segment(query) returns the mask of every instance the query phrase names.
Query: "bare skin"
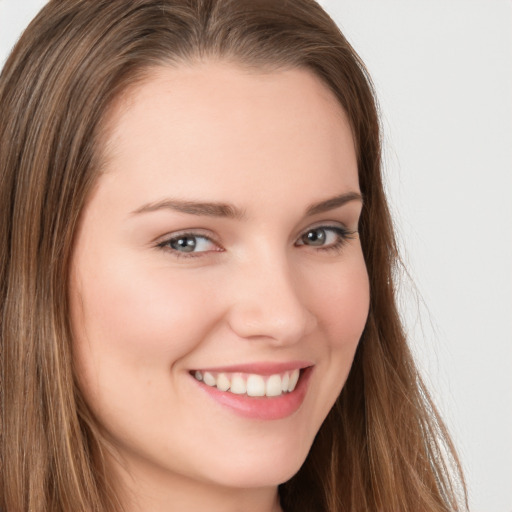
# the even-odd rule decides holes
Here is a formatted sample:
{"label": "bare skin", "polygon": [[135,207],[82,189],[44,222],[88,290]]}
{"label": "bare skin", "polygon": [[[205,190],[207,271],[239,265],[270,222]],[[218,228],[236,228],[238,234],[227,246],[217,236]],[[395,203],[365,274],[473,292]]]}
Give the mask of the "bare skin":
{"label": "bare skin", "polygon": [[[112,465],[127,512],[207,511],[212,512],[280,512],[278,485],[292,477],[302,465],[318,430],[344,385],[367,317],[369,302],[368,279],[357,230],[361,206],[356,157],[349,122],[332,93],[311,72],[295,69],[269,73],[251,73],[228,63],[210,62],[175,68],[156,68],[152,77],[118,103],[110,121],[106,169],[85,209],[74,252],[71,281],[71,298],[74,344],[81,388],[112,445]],[[238,368],[244,365],[260,365],[263,369],[301,367],[298,385],[304,397],[286,402],[297,390],[272,403],[287,403],[291,412],[266,407],[268,397],[240,399],[242,406],[249,404],[251,417],[223,403],[195,375],[220,367]],[[258,407],[268,416],[284,416],[261,420]],[[247,380],[250,371],[235,371]],[[286,371],[276,370],[283,382]]]}

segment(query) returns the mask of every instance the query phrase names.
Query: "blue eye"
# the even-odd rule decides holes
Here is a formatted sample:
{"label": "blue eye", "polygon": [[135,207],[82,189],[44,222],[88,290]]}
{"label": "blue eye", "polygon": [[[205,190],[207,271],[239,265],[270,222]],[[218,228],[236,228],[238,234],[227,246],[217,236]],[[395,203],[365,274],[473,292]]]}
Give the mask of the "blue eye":
{"label": "blue eye", "polygon": [[[167,251],[176,257],[190,257],[199,256],[204,253],[217,252],[222,252],[223,248],[207,236],[188,232],[183,232],[175,235],[159,243],[158,247]],[[295,243],[296,246],[308,246],[320,251],[332,251],[341,250],[345,243],[355,235],[356,233],[340,226],[320,226],[309,229],[303,233]]]}
{"label": "blue eye", "polygon": [[305,246],[317,247],[322,250],[331,250],[340,249],[345,244],[348,239],[352,238],[355,233],[339,226],[319,226],[308,230],[302,234],[296,244],[300,246],[304,245]]}
{"label": "blue eye", "polygon": [[159,247],[170,249],[178,256],[219,250],[218,246],[211,240],[208,237],[191,233],[183,233],[168,239],[159,244]]}

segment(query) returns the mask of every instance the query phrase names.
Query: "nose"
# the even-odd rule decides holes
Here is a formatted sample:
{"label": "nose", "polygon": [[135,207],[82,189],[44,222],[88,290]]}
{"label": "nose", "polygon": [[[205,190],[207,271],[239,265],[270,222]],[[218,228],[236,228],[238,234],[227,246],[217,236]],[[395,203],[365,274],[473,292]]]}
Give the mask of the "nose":
{"label": "nose", "polygon": [[268,261],[268,259],[258,262],[253,261],[238,269],[236,279],[230,280],[234,284],[230,310],[228,316],[228,321],[231,328],[239,337],[247,339],[265,339],[275,345],[292,345],[313,331],[317,324],[316,316],[306,307],[307,290],[302,287],[303,283],[298,274],[293,272],[283,258],[283,261]]}

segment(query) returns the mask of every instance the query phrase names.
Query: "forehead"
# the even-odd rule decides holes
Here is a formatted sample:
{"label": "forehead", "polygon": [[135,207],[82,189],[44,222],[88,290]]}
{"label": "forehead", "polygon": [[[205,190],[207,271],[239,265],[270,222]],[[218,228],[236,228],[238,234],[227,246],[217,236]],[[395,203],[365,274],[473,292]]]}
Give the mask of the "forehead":
{"label": "forehead", "polygon": [[174,195],[188,195],[192,186],[200,195],[205,191],[221,194],[228,191],[230,183],[242,181],[247,190],[264,182],[275,187],[282,186],[284,180],[293,178],[295,188],[309,187],[312,175],[331,181],[324,188],[335,186],[339,189],[358,189],[357,166],[353,140],[347,116],[332,92],[316,75],[305,69],[289,69],[269,72],[249,70],[229,63],[210,62],[153,69],[142,82],[133,87],[118,100],[109,114],[105,136],[106,173],[129,179],[138,175],[141,189],[159,186],[171,188]]}

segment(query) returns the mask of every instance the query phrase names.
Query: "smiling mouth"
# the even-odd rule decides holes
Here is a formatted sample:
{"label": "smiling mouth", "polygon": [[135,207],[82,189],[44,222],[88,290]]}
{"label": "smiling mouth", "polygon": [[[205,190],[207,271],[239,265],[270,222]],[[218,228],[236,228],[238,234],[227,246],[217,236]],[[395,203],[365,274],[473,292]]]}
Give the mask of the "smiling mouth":
{"label": "smiling mouth", "polygon": [[295,369],[270,375],[262,375],[253,373],[231,372],[218,372],[198,370],[190,372],[194,378],[208,386],[223,392],[227,392],[236,395],[245,395],[251,397],[277,397],[294,391],[304,370],[298,369]]}

